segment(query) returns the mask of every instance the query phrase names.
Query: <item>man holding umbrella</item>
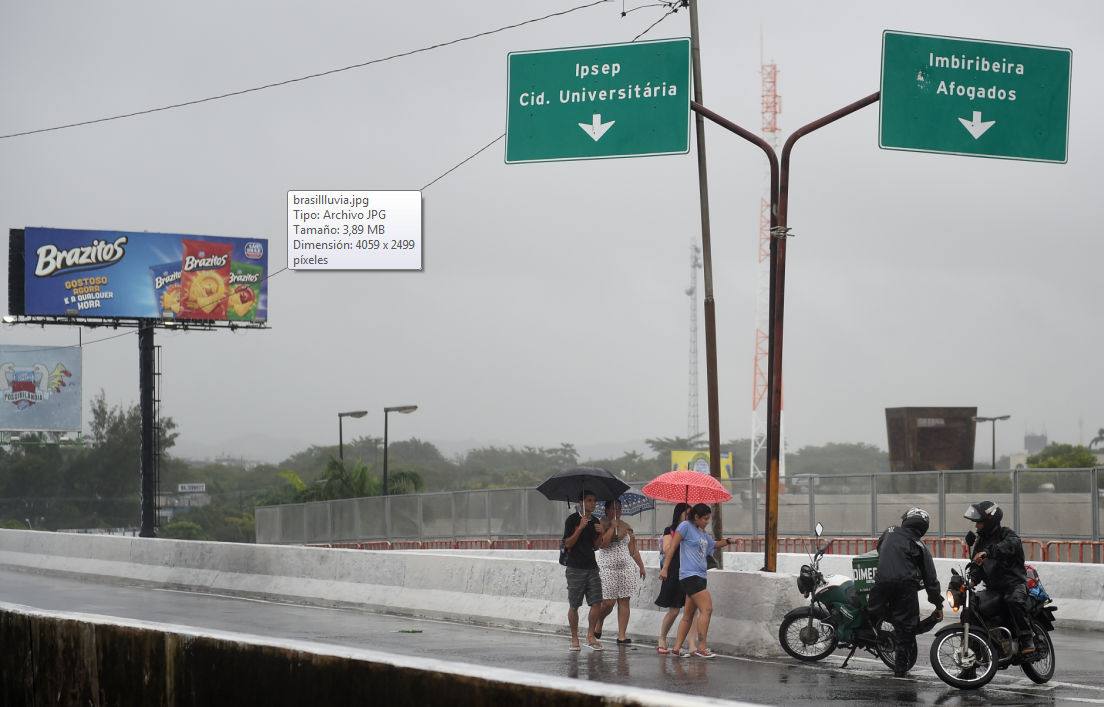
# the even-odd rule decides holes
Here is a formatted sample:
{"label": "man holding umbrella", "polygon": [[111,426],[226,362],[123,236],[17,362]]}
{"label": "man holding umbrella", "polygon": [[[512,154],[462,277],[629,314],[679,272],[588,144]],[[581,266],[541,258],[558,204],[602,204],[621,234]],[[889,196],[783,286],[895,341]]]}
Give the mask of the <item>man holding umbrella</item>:
{"label": "man holding umbrella", "polygon": [[578,636],[579,615],[578,610],[585,598],[589,608],[586,646],[592,650],[602,650],[602,645],[596,641],[595,629],[601,617],[603,600],[599,568],[595,556],[595,550],[603,546],[602,542],[605,536],[600,530],[600,521],[593,515],[596,504],[595,493],[585,489],[580,496],[582,515],[577,512],[570,515],[565,522],[564,543],[568,551],[566,559],[566,575],[568,590],[569,610],[568,615],[572,638],[571,650],[580,651]]}
{"label": "man holding umbrella", "polygon": [[[603,598],[599,569],[595,556],[595,549],[603,547],[603,537],[598,520],[593,515],[597,499],[616,499],[628,489],[628,485],[605,469],[588,467],[579,467],[560,471],[542,483],[537,490],[550,500],[579,499],[582,511],[570,514],[565,523],[561,553],[561,563],[565,565],[569,604],[568,618],[572,636],[571,650],[579,652],[578,627],[578,610],[585,598],[590,608],[586,646],[592,650],[602,650],[594,634],[597,622],[601,614]],[[605,544],[612,535],[611,531],[606,537]]]}

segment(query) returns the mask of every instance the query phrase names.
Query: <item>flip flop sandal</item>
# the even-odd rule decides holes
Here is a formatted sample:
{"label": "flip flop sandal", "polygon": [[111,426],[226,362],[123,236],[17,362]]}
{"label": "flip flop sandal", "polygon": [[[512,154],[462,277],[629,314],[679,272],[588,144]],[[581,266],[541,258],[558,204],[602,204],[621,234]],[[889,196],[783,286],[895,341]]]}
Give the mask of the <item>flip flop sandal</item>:
{"label": "flip flop sandal", "polygon": [[617,645],[627,645],[632,643],[632,639],[631,638],[628,638],[624,639],[617,639],[616,641]]}
{"label": "flip flop sandal", "polygon": [[576,645],[573,645],[569,646],[569,651],[574,652],[578,652],[581,650],[581,646]]}
{"label": "flip flop sandal", "polygon": [[588,648],[594,651],[599,651],[603,649],[602,644],[595,642],[585,644]]}
{"label": "flip flop sandal", "polygon": [[657,645],[655,648],[656,652],[661,655],[666,655],[671,652],[669,648]]}

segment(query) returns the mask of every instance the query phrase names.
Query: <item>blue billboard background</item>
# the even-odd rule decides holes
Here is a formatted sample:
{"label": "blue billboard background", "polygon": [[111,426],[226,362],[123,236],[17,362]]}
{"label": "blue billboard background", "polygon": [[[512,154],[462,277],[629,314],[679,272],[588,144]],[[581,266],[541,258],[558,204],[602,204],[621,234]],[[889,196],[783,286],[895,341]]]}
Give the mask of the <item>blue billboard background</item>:
{"label": "blue billboard background", "polygon": [[[268,240],[179,234],[61,229],[29,227],[25,229],[25,315],[64,315],[76,309],[76,316],[136,318],[161,318],[169,313],[164,294],[174,281],[172,265],[179,269],[184,257],[183,239],[231,245],[231,269],[248,283],[255,293],[252,307],[246,308],[239,302],[239,314],[230,309],[229,318],[238,321],[267,320]],[[227,319],[227,314],[220,317],[197,317]]]}

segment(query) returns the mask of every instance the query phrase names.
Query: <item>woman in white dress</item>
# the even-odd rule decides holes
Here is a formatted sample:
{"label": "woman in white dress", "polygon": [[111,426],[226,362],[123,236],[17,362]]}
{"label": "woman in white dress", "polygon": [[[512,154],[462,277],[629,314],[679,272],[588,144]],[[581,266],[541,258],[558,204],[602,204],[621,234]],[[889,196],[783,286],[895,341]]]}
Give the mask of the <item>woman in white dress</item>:
{"label": "woman in white dress", "polygon": [[626,645],[632,642],[625,634],[629,617],[629,600],[638,592],[638,579],[646,578],[646,571],[635,542],[634,532],[630,525],[621,519],[622,505],[619,500],[605,502],[606,516],[601,519],[603,538],[607,543],[599,552],[598,562],[603,596],[603,608],[594,635],[600,639],[604,618],[610,614],[616,604],[618,611],[618,645]]}

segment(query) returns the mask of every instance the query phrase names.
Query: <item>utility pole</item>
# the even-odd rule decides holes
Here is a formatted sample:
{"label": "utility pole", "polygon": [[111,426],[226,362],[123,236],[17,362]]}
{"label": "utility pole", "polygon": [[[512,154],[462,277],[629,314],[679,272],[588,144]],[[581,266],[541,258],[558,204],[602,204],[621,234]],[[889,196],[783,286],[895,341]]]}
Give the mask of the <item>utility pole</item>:
{"label": "utility pole", "polygon": [[[702,247],[706,348],[708,425],[710,461],[710,474],[720,480],[719,401],[717,374],[716,319],[712,271],[706,152],[703,116],[695,112],[696,137],[702,233]],[[700,52],[700,39],[697,0],[689,0],[691,35],[691,48],[695,104],[704,105],[703,97]],[[713,534],[718,541],[723,538],[722,504],[713,504],[712,520]],[[714,553],[718,564],[723,569],[723,553],[719,550]]]}

